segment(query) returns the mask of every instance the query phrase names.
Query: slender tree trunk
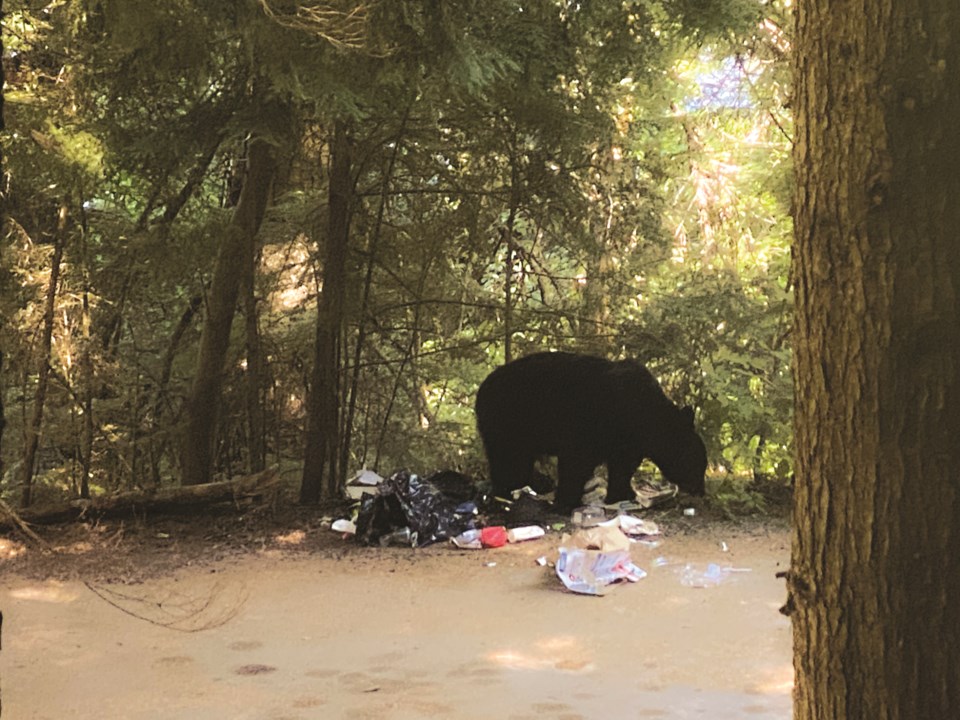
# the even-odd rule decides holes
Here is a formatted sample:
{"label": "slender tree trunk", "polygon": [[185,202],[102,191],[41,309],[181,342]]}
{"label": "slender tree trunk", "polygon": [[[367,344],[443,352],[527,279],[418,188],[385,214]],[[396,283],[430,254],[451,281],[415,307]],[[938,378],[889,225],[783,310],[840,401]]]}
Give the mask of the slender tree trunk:
{"label": "slender tree trunk", "polygon": [[[373,468],[378,471],[382,452],[389,427],[389,422],[391,414],[402,384],[407,374],[407,367],[415,368],[418,351],[420,344],[420,326],[423,309],[423,295],[429,273],[433,263],[434,252],[425,253],[423,265],[417,287],[416,300],[413,310],[412,325],[409,340],[403,357],[394,377],[394,384],[382,421],[377,444]],[[416,372],[411,372],[412,387],[417,388]]]}
{"label": "slender tree trunk", "polygon": [[251,257],[245,259],[244,278],[243,282],[245,330],[247,364],[246,373],[246,400],[249,431],[248,448],[248,473],[255,473],[264,470],[266,460],[264,390],[266,386],[266,371],[263,359],[259,329],[258,305],[255,292],[256,262],[260,252],[256,248]]}
{"label": "slender tree trunk", "polygon": [[392,180],[396,159],[401,147],[412,107],[411,102],[406,109],[396,135],[386,168],[383,174],[377,214],[368,249],[368,256],[359,315],[359,320],[354,352],[350,386],[347,393],[347,402],[346,415],[341,425],[340,467],[346,472],[350,454],[360,375],[362,371],[362,357],[367,336],[369,303],[373,282],[373,274],[377,259],[387,201],[389,187]]}
{"label": "slender tree trunk", "polygon": [[82,383],[82,428],[80,442],[81,472],[80,497],[86,499],[90,497],[90,484],[94,430],[93,413],[94,381],[94,367],[92,349],[91,318],[89,297],[90,293],[87,236],[87,230],[84,223],[81,236],[81,251],[83,267],[83,287],[81,305],[81,343],[80,360]]}
{"label": "slender tree trunk", "polygon": [[34,399],[33,411],[26,429],[26,433],[22,466],[21,491],[21,505],[26,508],[31,504],[34,467],[41,434],[47,388],[50,372],[50,357],[58,286],[64,248],[66,241],[66,229],[68,213],[67,205],[63,203],[59,210],[50,270],[50,276],[46,293],[42,327],[38,355],[38,376]]}
{"label": "slender tree trunk", "polygon": [[169,442],[166,431],[162,429],[162,420],[168,403],[167,390],[172,373],[173,365],[182,339],[202,305],[203,297],[195,294],[190,300],[171,336],[164,354],[150,418],[150,432],[151,440],[149,448],[151,469],[151,482],[156,486],[161,484],[160,464]]}
{"label": "slender tree trunk", "polygon": [[519,160],[515,154],[511,157],[511,173],[510,204],[504,234],[506,245],[506,257],[504,283],[504,362],[509,363],[513,358],[514,310],[513,285],[514,266],[516,257],[515,235],[514,230],[516,217],[519,210],[520,196]]}
{"label": "slender tree trunk", "polygon": [[804,0],[798,6],[796,50],[796,312],[795,353],[797,474],[794,548],[789,584],[794,633],[795,719],[943,720],[960,717],[960,203],[960,80],[960,16],[956,0],[879,0],[873,4]]}
{"label": "slender tree trunk", "polygon": [[260,318],[256,290],[256,267],[260,252],[259,247],[254,247],[252,255],[244,268],[242,285],[243,293],[244,334],[247,345],[247,363],[246,382],[247,404],[247,423],[249,431],[249,437],[247,441],[248,465],[247,471],[253,473],[259,472],[266,467],[267,457],[264,429],[267,421],[263,402],[266,385],[266,369],[264,365],[260,339]]}
{"label": "slender tree trunk", "polygon": [[611,246],[614,217],[615,213],[613,199],[600,192],[594,198],[597,205],[606,204],[602,227],[597,227],[597,222],[591,222],[591,236],[595,239],[587,259],[587,273],[586,284],[583,288],[583,306],[584,322],[579,323],[582,329],[581,340],[585,348],[598,355],[607,355],[611,348],[611,344],[607,330],[610,316],[609,291],[609,280],[613,266],[613,254]]}
{"label": "slender tree trunk", "polygon": [[263,218],[276,166],[273,148],[263,138],[253,138],[249,144],[247,156],[247,174],[240,197],[232,218],[222,238],[207,302],[207,308],[196,371],[191,391],[185,405],[186,421],[181,450],[183,484],[200,484],[209,482],[218,428],[223,365],[229,346],[231,328],[244,266],[254,252],[255,238]]}
{"label": "slender tree trunk", "polygon": [[342,469],[338,467],[340,393],[339,388],[339,369],[345,289],[346,260],[348,244],[352,190],[351,165],[351,143],[345,122],[336,121],[330,154],[329,209],[322,287],[318,301],[317,331],[314,362],[307,405],[308,417],[303,474],[299,501],[306,504],[339,497]]}

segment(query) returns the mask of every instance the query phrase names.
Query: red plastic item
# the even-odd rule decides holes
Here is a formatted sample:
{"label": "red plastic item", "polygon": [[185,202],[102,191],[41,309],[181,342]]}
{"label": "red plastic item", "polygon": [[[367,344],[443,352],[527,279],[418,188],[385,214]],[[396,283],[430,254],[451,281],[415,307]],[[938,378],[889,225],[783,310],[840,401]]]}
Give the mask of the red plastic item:
{"label": "red plastic item", "polygon": [[482,528],[480,537],[483,547],[501,547],[507,543],[507,532],[505,526],[492,526]]}

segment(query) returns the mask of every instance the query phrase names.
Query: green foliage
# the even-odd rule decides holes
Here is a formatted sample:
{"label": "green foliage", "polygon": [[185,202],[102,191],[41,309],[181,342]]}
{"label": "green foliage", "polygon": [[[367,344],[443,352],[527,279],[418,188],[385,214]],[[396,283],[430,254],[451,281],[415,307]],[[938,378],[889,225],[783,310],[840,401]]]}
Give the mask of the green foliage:
{"label": "green foliage", "polygon": [[[503,358],[507,319],[515,356],[549,347],[634,356],[650,364],[676,399],[696,405],[713,464],[734,474],[788,476],[790,447],[788,150],[781,12],[778,4],[687,2],[592,3],[404,0],[369,5],[359,24],[318,24],[287,3],[109,0],[88,6],[55,3],[42,13],[6,6],[23,65],[8,87],[7,163],[12,191],[2,257],[14,280],[0,284],[0,302],[11,321],[0,327],[8,358],[7,405],[26,417],[36,365],[34,338],[45,285],[44,264],[60,204],[69,205],[69,235],[55,331],[54,379],[44,441],[62,492],[75,492],[78,407],[87,388],[75,365],[84,331],[83,294],[91,301],[95,400],[94,485],[105,490],[163,482],[176,475],[180,412],[193,373],[203,298],[221,232],[243,180],[243,142],[255,132],[281,148],[282,168],[262,232],[256,292],[268,379],[264,392],[270,462],[300,457],[323,258],[329,130],[335,118],[350,120],[354,184],[340,389],[344,419],[350,409],[350,468],[376,464],[383,473],[402,465],[424,472],[447,465],[485,472],[471,407],[477,385]],[[242,472],[249,443],[244,322],[237,320],[227,365],[217,471]],[[704,101],[707,77],[736,84],[740,105]],[[9,466],[16,445],[6,439],[2,450]],[[23,431],[14,420],[7,438]]]}

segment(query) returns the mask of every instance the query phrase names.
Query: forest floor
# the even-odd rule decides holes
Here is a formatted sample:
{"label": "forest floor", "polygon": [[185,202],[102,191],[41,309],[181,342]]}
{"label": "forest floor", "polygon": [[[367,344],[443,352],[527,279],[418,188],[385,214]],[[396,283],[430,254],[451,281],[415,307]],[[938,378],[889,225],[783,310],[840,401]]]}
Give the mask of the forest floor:
{"label": "forest floor", "polygon": [[[300,509],[224,509],[199,515],[64,525],[38,529],[49,550],[15,533],[0,536],[0,609],[3,613],[0,683],[3,717],[13,720],[293,719],[396,720],[435,718],[458,720],[587,720],[610,718],[683,718],[787,720],[791,713],[792,666],[790,621],[777,611],[785,599],[784,582],[774,576],[789,564],[789,522],[770,516],[729,521],[706,509],[689,518],[676,508],[648,513],[663,529],[658,547],[634,544],[631,557],[649,576],[597,598],[567,592],[551,567],[537,565],[537,557],[556,558],[560,534],[491,550],[461,550],[442,543],[424,548],[363,548],[324,527],[317,516]],[[708,563],[740,568],[715,587],[697,588],[681,584],[681,568]]]}

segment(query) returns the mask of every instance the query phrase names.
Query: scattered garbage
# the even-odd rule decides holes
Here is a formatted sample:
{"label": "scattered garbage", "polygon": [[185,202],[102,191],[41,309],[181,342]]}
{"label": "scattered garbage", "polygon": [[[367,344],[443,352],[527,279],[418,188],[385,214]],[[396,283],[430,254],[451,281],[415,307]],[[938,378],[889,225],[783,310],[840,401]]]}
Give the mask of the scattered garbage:
{"label": "scattered garbage", "polygon": [[483,547],[481,539],[481,529],[471,529],[459,534],[451,539],[452,544],[462,549],[480,549]]}
{"label": "scattered garbage", "polygon": [[421,547],[440,540],[454,537],[467,530],[476,528],[477,522],[476,504],[464,502],[460,497],[448,498],[433,484],[406,470],[400,470],[376,486],[376,494],[364,494],[356,522],[356,539],[364,545],[374,545],[380,543],[380,538],[404,527],[409,528],[412,547]]}
{"label": "scattered garbage", "polygon": [[[459,548],[480,549],[543,538],[549,528],[559,532],[568,524],[556,522],[548,507],[531,489],[524,489],[512,500],[498,500],[499,506],[479,497],[474,483],[459,472],[447,470],[423,478],[404,469],[385,479],[370,470],[360,470],[347,486],[360,491],[360,506],[355,521],[342,517],[329,525],[336,532],[355,536],[358,542],[367,545],[421,547],[446,538]],[[577,531],[562,538],[555,563],[542,556],[535,560],[539,566],[552,566],[566,588],[575,593],[601,596],[620,581],[637,582],[647,573],[631,561],[630,549],[635,542],[654,548],[660,545],[661,532],[657,523],[630,514],[630,510],[677,495],[677,486],[659,487],[648,484],[637,491],[637,503],[621,503],[611,509],[617,514],[607,520],[608,510],[598,504],[586,504],[574,510],[569,522]],[[732,573],[750,572],[749,568],[736,568],[712,562],[705,565],[690,563],[675,568],[682,585],[694,588],[712,588],[724,583]],[[592,479],[585,497],[602,489],[602,479]],[[673,564],[665,556],[652,560],[654,568]],[[683,508],[684,517],[696,516],[695,507]],[[726,541],[719,542],[721,552],[730,552]],[[493,568],[497,562],[489,561],[483,565]],[[483,521],[497,523],[483,527]],[[486,517],[481,517],[481,503]]]}
{"label": "scattered garbage", "polygon": [[585,528],[595,526],[606,520],[606,514],[604,508],[600,506],[588,505],[574,509],[571,518],[572,524],[578,527]]}
{"label": "scattered garbage", "polygon": [[678,486],[672,483],[664,481],[663,485],[648,481],[644,481],[635,487],[636,504],[642,509],[649,509],[655,506],[663,503],[676,497],[679,491]]}
{"label": "scattered garbage", "polygon": [[501,547],[507,543],[507,529],[503,526],[492,526],[482,528],[480,532],[480,540],[483,547],[488,548],[492,548]]}
{"label": "scattered garbage", "polygon": [[475,509],[478,497],[478,492],[475,482],[464,474],[454,470],[442,470],[427,475],[424,481],[437,489],[444,497],[458,505],[472,504]]}
{"label": "scattered garbage", "polygon": [[603,551],[624,551],[629,552],[631,545],[630,540],[617,526],[606,524],[579,530],[571,535],[564,538],[564,544],[584,549],[589,549]]}
{"label": "scattered garbage", "polygon": [[489,526],[484,528],[468,530],[451,539],[452,543],[461,549],[476,549],[501,547],[509,542],[517,542],[543,536],[545,532],[542,527],[530,526],[508,530],[503,526]]}
{"label": "scattered garbage", "polygon": [[634,565],[630,557],[630,541],[618,527],[608,524],[580,530],[564,539],[564,544],[559,549],[559,556],[555,569],[559,578],[569,590],[583,594],[604,595],[610,585],[621,580],[635,582],[646,576],[646,572]]}
{"label": "scattered garbage", "polygon": [[416,546],[417,538],[416,533],[412,532],[410,528],[405,526],[392,531],[379,537],[379,543],[382,547],[393,546],[406,546],[411,547]]}
{"label": "scattered garbage", "polygon": [[712,588],[721,584],[733,573],[742,573],[751,572],[751,568],[739,568],[727,566],[722,566],[717,563],[709,563],[704,567],[689,563],[679,570],[681,584],[688,587],[699,588]]}
{"label": "scattered garbage", "polygon": [[632,562],[628,551],[600,552],[602,551],[561,547],[555,569],[557,575],[567,588],[576,593],[600,596],[605,595],[611,585],[622,580],[637,582],[647,574]]}
{"label": "scattered garbage", "polygon": [[507,539],[509,543],[514,543],[537,539],[545,535],[545,531],[543,527],[533,525],[514,528],[507,530]]}
{"label": "scattered garbage", "polygon": [[330,528],[334,531],[352,535],[356,534],[356,526],[353,521],[346,519],[337,519],[331,523]]}
{"label": "scattered garbage", "polygon": [[721,567],[715,563],[709,563],[704,570],[692,564],[686,564],[680,571],[680,583],[686,587],[703,588],[716,587],[724,580],[725,575]]}
{"label": "scattered garbage", "polygon": [[641,538],[660,535],[660,531],[659,527],[655,522],[643,519],[631,515],[621,514],[609,520],[599,524],[603,526],[609,526],[618,528],[626,535],[632,538]]}
{"label": "scattered garbage", "polygon": [[383,482],[383,478],[375,472],[367,469],[361,469],[354,477],[347,481],[345,490],[349,498],[355,500],[360,500],[363,494],[375,490],[376,486]]}

